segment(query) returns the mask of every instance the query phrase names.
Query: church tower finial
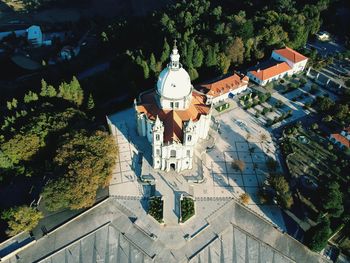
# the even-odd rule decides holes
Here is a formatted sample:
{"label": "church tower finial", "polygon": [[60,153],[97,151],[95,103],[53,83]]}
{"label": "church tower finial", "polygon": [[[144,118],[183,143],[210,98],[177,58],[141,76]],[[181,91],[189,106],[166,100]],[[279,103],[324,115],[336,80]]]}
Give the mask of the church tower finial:
{"label": "church tower finial", "polygon": [[175,38],[174,43],[174,44],[171,55],[170,54],[170,59],[171,61],[169,65],[170,69],[176,70],[180,68],[180,64],[179,59],[180,61],[180,57],[177,47],[177,41]]}

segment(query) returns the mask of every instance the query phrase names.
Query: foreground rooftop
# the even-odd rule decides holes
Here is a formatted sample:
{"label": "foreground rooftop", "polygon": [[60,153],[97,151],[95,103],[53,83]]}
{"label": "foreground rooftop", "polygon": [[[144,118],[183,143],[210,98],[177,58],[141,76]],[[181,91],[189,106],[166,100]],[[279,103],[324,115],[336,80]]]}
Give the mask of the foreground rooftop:
{"label": "foreground rooftop", "polygon": [[[274,228],[270,223],[263,220],[233,200],[228,200],[214,213],[206,217],[202,228],[191,233],[191,228],[185,225],[168,227],[160,225],[147,215],[142,218],[134,218],[133,212],[123,206],[123,200],[116,197],[111,197],[54,231],[43,237],[5,262],[48,262],[52,263],[75,262],[196,262],[328,262],[319,255],[310,251],[300,243],[287,235]],[[137,203],[142,200],[128,201]],[[185,237],[185,232],[189,234]]]}

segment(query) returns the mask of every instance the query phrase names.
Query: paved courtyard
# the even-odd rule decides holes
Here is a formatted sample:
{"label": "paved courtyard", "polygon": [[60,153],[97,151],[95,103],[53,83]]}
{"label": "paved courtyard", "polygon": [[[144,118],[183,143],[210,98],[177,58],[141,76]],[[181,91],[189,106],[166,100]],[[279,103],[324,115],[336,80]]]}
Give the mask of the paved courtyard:
{"label": "paved courtyard", "polygon": [[[146,139],[137,135],[133,109],[123,111],[109,117],[115,128],[113,132],[119,148],[117,163],[110,186],[110,195],[121,198],[130,197],[150,197],[149,187],[141,184],[139,178],[141,170],[140,156],[143,156],[143,160],[148,166],[148,173],[155,179],[156,193],[162,195],[164,199],[164,220],[167,225],[177,225],[176,219],[178,215],[179,205],[177,200],[181,193],[187,193],[192,195],[198,200],[203,200],[215,198],[238,198],[243,193],[248,193],[251,198],[248,207],[274,224],[282,230],[286,230],[280,209],[275,205],[261,205],[257,194],[267,175],[266,160],[270,157],[275,158],[275,147],[269,134],[251,115],[240,108],[238,107],[214,117],[220,125],[219,132],[212,130],[210,136],[215,140],[214,147],[197,154],[201,156],[196,160],[192,171],[186,171],[179,174],[175,172],[167,173],[152,169],[150,165],[150,146]],[[243,173],[232,168],[232,160],[242,160],[246,164]],[[204,174],[200,184],[188,179],[196,173]],[[266,140],[262,140],[261,134],[265,134]]]}

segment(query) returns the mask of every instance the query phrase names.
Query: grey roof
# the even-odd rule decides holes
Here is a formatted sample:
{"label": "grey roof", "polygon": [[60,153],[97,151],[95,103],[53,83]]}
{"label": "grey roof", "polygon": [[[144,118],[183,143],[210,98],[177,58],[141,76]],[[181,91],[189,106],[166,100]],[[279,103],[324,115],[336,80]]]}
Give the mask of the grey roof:
{"label": "grey roof", "polygon": [[[181,226],[171,228],[159,225],[147,217],[138,220],[130,219],[118,204],[117,198],[112,197],[67,223],[56,230],[41,238],[34,244],[17,253],[17,255],[6,261],[6,263],[31,262],[60,263],[131,262],[259,262],[299,262],[327,262],[327,260],[309,250],[299,242],[275,229],[272,225],[233,200],[228,202],[214,213],[205,218],[205,227],[200,231],[187,240],[183,238]],[[153,227],[155,235],[144,229],[146,225]]]}

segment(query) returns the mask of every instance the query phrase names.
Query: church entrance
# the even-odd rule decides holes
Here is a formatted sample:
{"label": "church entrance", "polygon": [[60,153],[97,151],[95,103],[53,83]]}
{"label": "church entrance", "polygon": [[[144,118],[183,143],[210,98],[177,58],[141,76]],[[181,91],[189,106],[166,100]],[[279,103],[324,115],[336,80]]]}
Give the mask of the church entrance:
{"label": "church entrance", "polygon": [[175,171],[176,169],[175,163],[171,163],[170,165],[170,169],[171,171]]}

